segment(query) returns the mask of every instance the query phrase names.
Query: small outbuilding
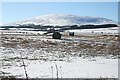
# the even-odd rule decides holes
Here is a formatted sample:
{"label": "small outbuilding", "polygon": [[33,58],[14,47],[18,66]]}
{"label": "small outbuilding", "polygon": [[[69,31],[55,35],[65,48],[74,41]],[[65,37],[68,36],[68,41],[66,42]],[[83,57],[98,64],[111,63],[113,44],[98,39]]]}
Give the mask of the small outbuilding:
{"label": "small outbuilding", "polygon": [[74,36],[74,32],[69,32],[69,36]]}

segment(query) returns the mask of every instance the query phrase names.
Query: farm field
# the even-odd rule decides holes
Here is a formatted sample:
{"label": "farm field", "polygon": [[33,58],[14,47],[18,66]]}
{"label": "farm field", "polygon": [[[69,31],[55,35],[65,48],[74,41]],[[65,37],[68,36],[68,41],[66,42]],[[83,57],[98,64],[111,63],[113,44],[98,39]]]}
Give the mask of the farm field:
{"label": "farm field", "polygon": [[5,76],[11,77],[22,78],[26,78],[26,73],[28,78],[34,78],[118,78],[118,72],[119,44],[118,38],[120,38],[116,35],[110,35],[90,36],[62,36],[62,38],[58,40],[56,39],[52,39],[52,37],[48,35],[49,36],[35,35],[19,35],[11,34],[7,35],[1,34],[0,36],[1,40],[0,53],[0,77],[7,77]]}

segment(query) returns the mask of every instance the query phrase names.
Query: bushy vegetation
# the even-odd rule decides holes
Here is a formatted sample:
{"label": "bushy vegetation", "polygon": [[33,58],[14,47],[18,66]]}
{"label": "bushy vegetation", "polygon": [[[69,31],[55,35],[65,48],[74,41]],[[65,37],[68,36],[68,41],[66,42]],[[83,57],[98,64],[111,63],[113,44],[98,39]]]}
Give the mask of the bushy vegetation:
{"label": "bushy vegetation", "polygon": [[40,25],[28,24],[30,25],[26,25],[12,26],[0,26],[1,27],[6,29],[13,28],[30,28],[43,30],[47,30],[47,28],[62,28],[59,30],[63,30],[74,29],[89,29],[98,28],[102,28],[115,27],[119,27],[115,24],[108,24],[96,25],[87,24],[89,25],[83,25],[77,26],[79,25],[74,25],[68,26],[70,25],[64,26],[52,26],[48,25],[44,26]]}

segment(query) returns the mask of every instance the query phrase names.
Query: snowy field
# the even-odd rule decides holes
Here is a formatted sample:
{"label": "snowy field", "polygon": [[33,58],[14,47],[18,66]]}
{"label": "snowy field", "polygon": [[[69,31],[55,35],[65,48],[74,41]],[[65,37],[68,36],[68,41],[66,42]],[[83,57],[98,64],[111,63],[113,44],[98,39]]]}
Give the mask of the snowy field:
{"label": "snowy field", "polygon": [[29,78],[79,78],[118,78],[118,59],[119,49],[118,40],[118,36],[114,35],[94,36],[76,36],[72,37],[68,36],[62,36],[62,39],[59,40],[51,39],[51,36],[32,35],[25,35],[17,34],[17,36],[14,35],[16,34],[10,34],[4,35],[4,33],[1,33],[1,38],[0,55],[0,77],[11,76],[19,78],[24,78],[26,77],[25,72],[25,68],[27,72],[26,72]]}

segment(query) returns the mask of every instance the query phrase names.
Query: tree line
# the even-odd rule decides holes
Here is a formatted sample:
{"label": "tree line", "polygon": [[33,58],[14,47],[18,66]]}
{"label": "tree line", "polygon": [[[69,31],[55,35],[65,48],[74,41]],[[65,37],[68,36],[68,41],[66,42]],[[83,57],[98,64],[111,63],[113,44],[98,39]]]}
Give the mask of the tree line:
{"label": "tree line", "polygon": [[87,29],[100,28],[105,28],[114,27],[118,27],[118,25],[114,24],[109,24],[95,25],[88,24],[86,25],[79,25],[81,26],[77,25],[73,25],[69,26],[70,25],[64,26],[53,26],[49,25],[45,26],[44,25],[40,25],[28,24],[30,25],[26,25],[12,26],[0,26],[2,28],[8,29],[11,28],[26,28],[39,29],[43,30],[49,28],[61,28],[61,30],[70,29]]}

